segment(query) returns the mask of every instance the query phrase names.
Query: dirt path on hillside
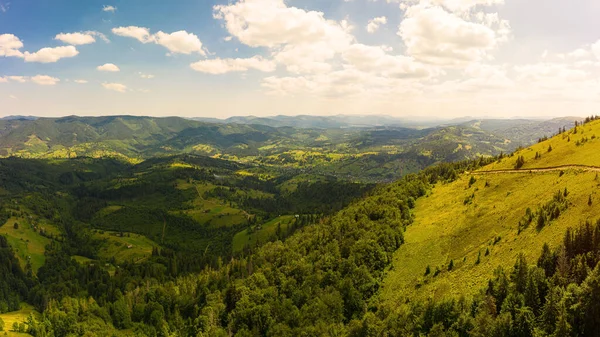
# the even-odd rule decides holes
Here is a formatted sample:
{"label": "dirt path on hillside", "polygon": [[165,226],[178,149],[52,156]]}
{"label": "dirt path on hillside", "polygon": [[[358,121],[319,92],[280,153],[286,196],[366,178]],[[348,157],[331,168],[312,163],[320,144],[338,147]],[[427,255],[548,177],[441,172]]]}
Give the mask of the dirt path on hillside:
{"label": "dirt path on hillside", "polygon": [[496,170],[480,171],[468,172],[469,174],[478,175],[494,174],[511,173],[521,173],[558,172],[566,170],[577,170],[589,172],[600,172],[600,167],[596,166],[580,165],[562,165],[560,166],[546,167],[526,169],[504,169]]}

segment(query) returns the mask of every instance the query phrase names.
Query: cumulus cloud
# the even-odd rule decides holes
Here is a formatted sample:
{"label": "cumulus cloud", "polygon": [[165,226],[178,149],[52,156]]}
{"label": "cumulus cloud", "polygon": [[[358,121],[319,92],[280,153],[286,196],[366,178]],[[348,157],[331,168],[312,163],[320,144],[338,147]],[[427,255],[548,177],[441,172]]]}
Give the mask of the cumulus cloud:
{"label": "cumulus cloud", "polygon": [[118,83],[102,83],[102,85],[105,89],[119,92],[123,93],[127,91],[128,89],[125,85]]}
{"label": "cumulus cloud", "polygon": [[117,9],[117,8],[111,5],[104,5],[102,10],[105,12],[110,12],[114,13]]}
{"label": "cumulus cloud", "polygon": [[196,35],[182,30],[172,33],[168,34],[161,31],[155,34],[157,44],[161,45],[166,48],[172,53],[190,54],[195,52],[205,56],[205,52],[202,48],[202,43]]}
{"label": "cumulus cloud", "polygon": [[68,58],[73,57],[79,54],[78,50],[73,46],[63,46],[50,48],[50,47],[43,48],[33,53],[25,51],[24,53],[19,50],[24,46],[21,40],[16,36],[12,34],[2,34],[0,37],[0,56],[11,57],[16,57],[23,58],[25,62],[53,63],[63,58]]}
{"label": "cumulus cloud", "polygon": [[31,76],[31,81],[37,84],[42,85],[53,85],[57,84],[60,80],[60,79],[53,77],[45,75],[37,75],[32,77]]}
{"label": "cumulus cloud", "polygon": [[242,72],[250,69],[254,69],[265,72],[271,72],[275,71],[276,67],[275,63],[272,61],[261,58],[263,57],[255,56],[250,58],[220,59],[221,58],[199,61],[191,64],[190,66],[193,70],[211,74],[222,74],[230,72]]}
{"label": "cumulus cloud", "polygon": [[74,81],[74,82],[80,84],[85,84],[89,82],[87,80],[77,79],[75,80]]}
{"label": "cumulus cloud", "polygon": [[92,35],[81,33],[61,33],[56,35],[55,39],[71,45],[82,45],[94,43],[96,41],[94,37]]}
{"label": "cumulus cloud", "polygon": [[16,36],[12,34],[0,34],[0,56],[11,57],[22,57],[22,52],[18,50],[24,47],[23,42]]}
{"label": "cumulus cloud", "polygon": [[371,20],[369,20],[369,22],[366,28],[369,33],[374,33],[379,29],[380,25],[384,25],[387,24],[387,18],[384,16],[380,16],[382,17],[377,17]]}
{"label": "cumulus cloud", "polygon": [[404,19],[400,25],[398,34],[403,40],[406,46],[408,54],[423,62],[444,65],[461,64],[480,61],[487,58],[490,52],[506,39],[510,31],[506,21],[500,21],[496,31],[485,24],[468,21],[454,13],[449,12],[438,6],[433,6],[426,4],[420,4],[407,8]]}
{"label": "cumulus cloud", "polygon": [[155,34],[151,34],[149,29],[144,27],[130,26],[126,27],[119,27],[111,29],[114,35],[134,38],[143,43],[154,43],[162,46],[168,49],[172,53],[190,54],[195,53],[202,55],[206,54],[203,49],[203,45],[199,38],[194,34],[183,30],[171,33],[167,33],[160,31]]}
{"label": "cumulus cloud", "polygon": [[43,48],[33,53],[27,52],[23,53],[23,55],[25,62],[53,63],[63,58],[70,58],[75,56],[79,54],[78,50],[73,46],[60,46],[62,47]]}
{"label": "cumulus cloud", "polygon": [[55,37],[56,40],[59,40],[67,44],[76,45],[81,45],[90,44],[96,42],[95,36],[99,38],[106,42],[109,42],[108,38],[104,34],[94,31],[85,31],[87,32],[64,33],[57,34]]}
{"label": "cumulus cloud", "polygon": [[106,64],[99,66],[96,68],[98,71],[115,72],[119,72],[120,70],[120,68],[114,64],[110,63],[106,63]]}
{"label": "cumulus cloud", "polygon": [[277,62],[286,66],[289,71],[296,73],[318,72],[329,71],[332,67],[327,63],[354,41],[354,37],[350,34],[351,28],[346,21],[327,20],[323,12],[309,11],[294,7],[288,7],[283,0],[247,0],[227,5],[218,5],[214,7],[214,17],[224,21],[225,26],[230,35],[237,38],[240,42],[251,47],[266,47],[270,49],[273,57]]}
{"label": "cumulus cloud", "polygon": [[134,38],[143,43],[155,42],[155,38],[150,32],[148,28],[133,26],[128,26],[126,27],[120,27],[112,29],[112,33],[119,36],[128,37]]}

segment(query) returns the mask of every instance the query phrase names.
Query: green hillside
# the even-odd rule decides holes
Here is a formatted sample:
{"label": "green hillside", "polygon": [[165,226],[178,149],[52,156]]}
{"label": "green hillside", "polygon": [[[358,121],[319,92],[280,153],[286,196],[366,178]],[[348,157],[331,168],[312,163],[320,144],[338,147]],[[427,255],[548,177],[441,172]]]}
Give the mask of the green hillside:
{"label": "green hillside", "polygon": [[[354,145],[370,152],[324,153],[306,146],[275,153],[279,145],[261,141],[266,127],[258,125],[244,141],[239,126],[227,124],[211,131],[226,136],[228,146],[241,154],[259,146],[270,155],[229,160],[224,156],[185,154],[151,157],[138,163],[114,158],[0,158],[0,268],[0,315],[12,321],[34,312],[20,329],[38,335],[130,336],[590,336],[599,329],[596,312],[600,312],[600,258],[599,163],[595,161],[596,130],[600,130],[600,121],[590,121],[510,155],[489,156],[507,142],[474,126],[445,128],[429,132],[406,153],[376,153],[375,148],[387,142],[400,146],[400,136],[371,136]],[[413,164],[414,172],[392,183],[368,184],[349,179],[357,171],[377,176],[409,167],[394,166],[388,155]],[[314,137],[316,131],[304,129],[300,134],[290,128],[276,131],[289,137]],[[346,138],[338,131],[325,130],[320,141]],[[196,142],[192,133],[177,139],[180,148]],[[458,161],[437,164],[420,171],[418,166],[451,158]],[[135,131],[135,122],[106,119]],[[30,146],[42,150],[40,140],[29,137]],[[465,151],[479,151],[480,158],[471,161]],[[476,138],[477,148],[466,144]]]}
{"label": "green hillside", "polygon": [[[404,232],[405,243],[394,253],[392,265],[385,278],[377,300],[382,307],[399,308],[399,303],[432,299],[437,301],[464,296],[476,296],[494,276],[498,266],[510,270],[521,253],[528,261],[536,261],[545,243],[553,250],[563,244],[565,231],[600,218],[600,208],[596,206],[600,199],[598,171],[600,167],[595,134],[600,134],[600,121],[592,121],[503,158],[476,171],[463,173],[455,182],[436,184],[425,198],[418,199],[413,213],[415,220]],[[517,159],[522,156],[526,159],[519,171],[515,167]],[[557,195],[566,196],[563,203]]]}

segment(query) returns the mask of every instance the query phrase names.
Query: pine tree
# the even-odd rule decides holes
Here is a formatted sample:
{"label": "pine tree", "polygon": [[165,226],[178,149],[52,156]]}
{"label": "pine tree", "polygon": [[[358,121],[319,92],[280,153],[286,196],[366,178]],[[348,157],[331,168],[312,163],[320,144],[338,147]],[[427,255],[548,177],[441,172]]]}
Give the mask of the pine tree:
{"label": "pine tree", "polygon": [[454,264],[453,260],[451,260],[448,266],[448,271],[451,271],[453,269],[454,265]]}
{"label": "pine tree", "polygon": [[592,206],[592,195],[589,195],[588,204],[588,206]]}
{"label": "pine tree", "polygon": [[519,169],[524,165],[525,161],[524,157],[523,156],[519,156],[517,159],[515,166],[516,169]]}

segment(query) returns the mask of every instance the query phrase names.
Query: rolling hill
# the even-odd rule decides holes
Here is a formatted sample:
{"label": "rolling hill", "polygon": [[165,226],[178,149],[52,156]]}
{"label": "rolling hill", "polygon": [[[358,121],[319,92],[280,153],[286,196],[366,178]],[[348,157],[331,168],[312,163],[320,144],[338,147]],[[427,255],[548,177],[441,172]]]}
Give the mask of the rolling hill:
{"label": "rolling hill", "polygon": [[[77,157],[114,158],[131,163],[139,163],[149,158],[186,154],[204,155],[254,165],[260,165],[283,170],[298,170],[302,173],[327,174],[346,179],[374,182],[388,182],[410,173],[414,173],[434,163],[476,158],[480,156],[492,156],[530,144],[538,138],[544,137],[548,132],[570,124],[570,119],[547,121],[474,121],[466,124],[420,129],[394,125],[388,117],[372,120],[373,126],[357,127],[364,118],[346,116],[326,117],[299,116],[295,117],[278,116],[277,120],[288,121],[280,124],[252,122],[256,120],[232,119],[225,123],[209,123],[174,117],[162,118],[126,116],[89,117],[70,116],[61,118],[10,118],[0,120],[0,157],[15,156],[25,158],[73,158]],[[347,121],[347,127],[338,126],[333,121]],[[303,120],[314,124],[302,125]],[[325,119],[329,122],[315,126]]]}
{"label": "rolling hill", "polygon": [[[385,279],[379,299],[394,308],[399,301],[409,300],[438,299],[463,296],[475,296],[493,276],[498,267],[510,268],[520,253],[530,261],[536,261],[545,242],[553,248],[561,244],[566,230],[600,218],[600,209],[596,205],[600,201],[599,186],[600,159],[598,155],[600,128],[600,121],[592,121],[502,158],[473,172],[465,172],[456,181],[449,183],[439,183],[423,198],[417,200],[414,212],[415,222],[405,230],[405,243],[394,255],[392,267]],[[521,156],[525,163],[517,170],[516,163]],[[563,195],[566,201],[557,201],[557,194]],[[451,261],[453,265],[449,271]]]}

